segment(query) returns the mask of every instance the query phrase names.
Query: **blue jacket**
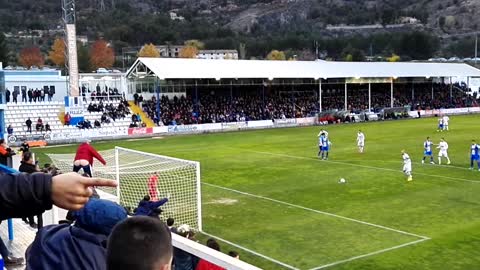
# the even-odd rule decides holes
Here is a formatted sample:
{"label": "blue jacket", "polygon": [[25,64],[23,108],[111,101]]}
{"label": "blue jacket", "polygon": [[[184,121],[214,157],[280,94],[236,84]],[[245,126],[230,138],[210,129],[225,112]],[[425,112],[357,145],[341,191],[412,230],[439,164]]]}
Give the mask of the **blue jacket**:
{"label": "blue jacket", "polygon": [[33,242],[26,252],[27,270],[53,269],[106,270],[106,249],[108,236],[116,224],[127,218],[127,214],[125,209],[116,203],[100,199],[90,199],[85,207],[72,214],[77,218],[74,226],[67,224],[46,226],[38,232]]}
{"label": "blue jacket", "polygon": [[66,224],[60,225],[52,225],[42,228],[37,234],[35,240],[26,252],[27,270],[54,269],[77,269],[106,270],[106,255],[107,235],[91,233],[79,227]]}
{"label": "blue jacket", "polygon": [[150,216],[152,215],[154,210],[168,202],[168,198],[164,198],[164,199],[157,201],[148,201],[144,200],[140,201],[140,202],[134,214],[136,216]]}

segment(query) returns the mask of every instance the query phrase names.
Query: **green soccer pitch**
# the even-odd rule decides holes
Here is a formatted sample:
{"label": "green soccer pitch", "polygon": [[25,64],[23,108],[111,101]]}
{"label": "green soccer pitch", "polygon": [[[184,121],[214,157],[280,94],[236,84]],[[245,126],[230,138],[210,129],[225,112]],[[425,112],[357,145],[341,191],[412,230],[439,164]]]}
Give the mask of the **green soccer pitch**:
{"label": "green soccer pitch", "polygon": [[[472,139],[480,140],[480,116],[453,116],[450,121],[450,132],[437,133],[437,118],[358,124],[334,125],[325,127],[333,144],[328,162],[317,159],[317,135],[321,127],[292,128],[198,135],[180,136],[130,141],[117,141],[94,143],[98,150],[111,149],[116,146],[201,162],[203,228],[206,233],[224,240],[221,244],[223,253],[233,249],[241,253],[241,259],[265,269],[475,269],[480,267],[480,171],[470,171],[469,147]],[[448,142],[452,165],[422,165],[423,143],[427,135],[437,144],[442,136]],[[409,153],[413,163],[413,182],[408,182],[402,172],[401,149]],[[35,149],[42,163],[46,161],[45,153],[75,153],[76,145],[56,148]],[[366,135],[365,154],[359,154],[356,145],[356,133],[360,128]],[[340,178],[346,178],[347,184],[338,184]],[[202,242],[209,236],[199,235]]]}

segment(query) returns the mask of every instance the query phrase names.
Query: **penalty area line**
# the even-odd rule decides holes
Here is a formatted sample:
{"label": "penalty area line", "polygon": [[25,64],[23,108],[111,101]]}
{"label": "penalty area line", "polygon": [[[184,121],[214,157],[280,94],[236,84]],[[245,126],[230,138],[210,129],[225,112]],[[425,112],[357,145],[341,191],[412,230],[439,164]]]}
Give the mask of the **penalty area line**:
{"label": "penalty area line", "polygon": [[323,265],[309,269],[310,270],[318,270],[327,268],[341,264],[364,258],[376,255],[390,251],[413,245],[429,240],[430,239],[420,239],[415,241],[403,244],[388,248],[361,255],[342,260]]}
{"label": "penalty area line", "polygon": [[357,223],[385,230],[391,231],[402,234],[426,240],[431,238],[424,236],[396,229],[368,222],[360,220],[339,215],[331,213],[310,208],[286,202],[271,198],[253,194],[237,190],[216,185],[202,182],[202,184],[219,189],[225,190],[239,194],[252,197],[263,200],[277,203],[281,204],[295,208],[304,210],[324,215],[346,220]]}
{"label": "penalty area line", "polygon": [[290,265],[262,254],[249,249],[229,241],[219,237],[202,231],[201,233],[205,235],[216,239],[235,247],[245,251],[254,255],[262,258],[289,269],[295,270],[299,270],[299,268],[294,267]]}

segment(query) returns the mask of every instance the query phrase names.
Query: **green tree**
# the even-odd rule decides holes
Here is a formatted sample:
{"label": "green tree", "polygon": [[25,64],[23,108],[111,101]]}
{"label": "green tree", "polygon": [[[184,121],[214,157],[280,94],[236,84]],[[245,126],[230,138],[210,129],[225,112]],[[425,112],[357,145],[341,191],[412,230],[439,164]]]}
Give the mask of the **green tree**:
{"label": "green tree", "polygon": [[80,44],[77,45],[77,50],[78,64],[80,72],[91,72],[91,69],[89,61],[89,52],[88,47]]}
{"label": "green tree", "polygon": [[6,38],[4,34],[1,31],[0,33],[0,62],[4,63],[3,64],[3,66],[7,66],[8,64],[8,50],[6,42]]}

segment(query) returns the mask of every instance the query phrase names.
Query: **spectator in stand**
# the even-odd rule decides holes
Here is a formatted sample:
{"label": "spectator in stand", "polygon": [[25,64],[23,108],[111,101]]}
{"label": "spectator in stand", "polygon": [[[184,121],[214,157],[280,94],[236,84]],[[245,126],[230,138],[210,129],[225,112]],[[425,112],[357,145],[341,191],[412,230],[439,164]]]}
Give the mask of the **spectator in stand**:
{"label": "spectator in stand", "polygon": [[150,200],[150,196],[146,195],[139,203],[137,209],[135,209],[134,214],[136,216],[146,216],[158,218],[162,211],[162,210],[158,208],[168,202],[168,198],[165,198],[158,201],[152,201]]}
{"label": "spectator in stand", "polygon": [[51,132],[51,128],[49,124],[48,125],[48,121],[45,126],[45,131],[47,132]]}
{"label": "spectator in stand", "polygon": [[30,118],[28,118],[25,123],[27,127],[27,132],[30,132],[31,134],[32,130],[32,122]]}
{"label": "spectator in stand", "polygon": [[8,135],[12,135],[14,131],[12,125],[10,124],[7,128],[7,133]]}
{"label": "spectator in stand", "polygon": [[91,168],[93,167],[93,160],[94,158],[101,162],[104,165],[106,165],[106,162],[100,154],[90,145],[89,141],[87,141],[83,143],[77,148],[75,159],[74,157],[74,163],[73,171],[75,172],[79,172],[82,168],[84,173],[90,175],[88,176],[92,177],[92,172]]}
{"label": "spectator in stand", "polygon": [[[113,230],[108,240],[107,257],[107,269],[110,270],[170,270],[172,262],[172,245],[171,234],[165,224],[159,220],[145,217],[132,217],[118,224]],[[183,270],[177,268],[174,270]]]}
{"label": "spectator in stand", "polygon": [[[25,173],[28,174],[32,174],[41,171],[35,163],[33,159],[32,153],[27,151],[23,153],[21,164],[19,167],[19,172]],[[43,224],[43,220],[41,215],[37,215],[38,225],[36,224],[34,220],[34,216],[30,216],[22,218],[23,221],[28,224],[33,228],[41,228]]]}
{"label": "spectator in stand", "polygon": [[43,132],[44,128],[43,122],[41,118],[40,117],[37,119],[36,128],[37,133],[38,131]]}
{"label": "spectator in stand", "polygon": [[167,225],[169,229],[172,233],[177,233],[177,230],[175,226],[174,228],[174,218],[171,217],[167,219]]}
{"label": "spectator in stand", "polygon": [[5,95],[6,99],[6,103],[9,103],[10,101],[10,97],[11,93],[9,89],[7,87]]}
{"label": "spectator in stand", "polygon": [[27,141],[24,141],[22,144],[20,149],[22,152],[23,153],[29,152],[30,147]]}
{"label": "spectator in stand", "polygon": [[[224,268],[218,266],[203,259],[200,259],[200,260],[197,265],[196,270],[224,270]],[[207,246],[215,250],[220,252],[220,246],[216,240],[212,238],[211,238],[207,240]]]}
{"label": "spectator in stand", "polygon": [[95,120],[94,124],[94,128],[101,128],[101,123],[97,120]]}
{"label": "spectator in stand", "polygon": [[67,112],[64,116],[64,125],[70,125],[71,117],[69,113]]}
{"label": "spectator in stand", "polygon": [[22,87],[21,94],[22,98],[22,102],[27,102],[27,89]]}
{"label": "spectator in stand", "polygon": [[8,166],[8,158],[14,155],[15,155],[15,153],[7,144],[5,140],[6,139],[0,139],[0,164],[2,164],[6,166]]}
{"label": "spectator in stand", "polygon": [[127,219],[127,213],[125,209],[116,203],[107,200],[97,199],[90,199],[83,209],[72,213],[75,222],[73,226],[66,224],[46,226],[38,232],[35,239],[26,253],[27,264],[26,269],[30,270],[41,269],[83,269],[102,270],[106,269],[106,259],[108,238],[116,224]]}
{"label": "spectator in stand", "polygon": [[[195,270],[197,266],[198,262],[198,258],[195,256],[183,250],[174,247],[174,262],[175,270]],[[188,225],[184,224],[177,228],[177,234],[190,240],[195,241],[195,232]]]}
{"label": "spectator in stand", "polygon": [[17,98],[19,94],[19,90],[17,89],[16,88],[13,92],[12,97],[13,95],[13,102],[17,103]]}
{"label": "spectator in stand", "polygon": [[40,100],[38,101],[43,101],[41,102],[45,101],[45,91],[42,87],[40,90]]}
{"label": "spectator in stand", "polygon": [[55,92],[54,88],[50,88],[48,92],[48,101],[52,101],[53,97],[55,93]]}
{"label": "spectator in stand", "polygon": [[231,251],[227,254],[230,256],[236,259],[240,259],[239,253],[235,251]]}
{"label": "spectator in stand", "polygon": [[28,101],[31,103],[33,99],[33,91],[34,90],[30,89],[27,91]]}
{"label": "spectator in stand", "polygon": [[138,105],[139,103],[139,97],[138,93],[136,93],[132,96],[134,97],[134,101],[135,105]]}

